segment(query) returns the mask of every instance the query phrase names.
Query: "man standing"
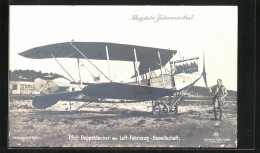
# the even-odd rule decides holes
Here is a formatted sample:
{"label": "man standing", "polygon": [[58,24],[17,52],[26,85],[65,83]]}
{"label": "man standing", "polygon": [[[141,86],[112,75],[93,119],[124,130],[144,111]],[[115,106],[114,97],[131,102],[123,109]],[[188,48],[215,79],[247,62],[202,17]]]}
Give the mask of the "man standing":
{"label": "man standing", "polygon": [[214,94],[213,101],[213,107],[215,120],[217,120],[218,119],[217,116],[218,116],[217,114],[217,110],[219,110],[219,116],[219,120],[222,120],[222,104],[225,100],[225,98],[228,94],[227,90],[226,89],[222,84],[222,80],[220,79],[217,80],[217,85],[213,86],[214,87],[209,88],[210,93],[212,93],[212,89]]}

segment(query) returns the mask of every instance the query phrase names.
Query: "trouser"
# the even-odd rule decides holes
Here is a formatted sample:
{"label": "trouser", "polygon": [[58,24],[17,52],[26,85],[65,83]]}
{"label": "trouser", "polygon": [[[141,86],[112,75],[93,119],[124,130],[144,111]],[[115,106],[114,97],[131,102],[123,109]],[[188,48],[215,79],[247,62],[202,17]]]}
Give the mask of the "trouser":
{"label": "trouser", "polygon": [[219,112],[219,120],[222,120],[222,107],[223,109],[222,104],[223,101],[218,97],[213,97],[213,106],[214,116],[216,120],[217,118],[217,113],[216,111],[218,108]]}

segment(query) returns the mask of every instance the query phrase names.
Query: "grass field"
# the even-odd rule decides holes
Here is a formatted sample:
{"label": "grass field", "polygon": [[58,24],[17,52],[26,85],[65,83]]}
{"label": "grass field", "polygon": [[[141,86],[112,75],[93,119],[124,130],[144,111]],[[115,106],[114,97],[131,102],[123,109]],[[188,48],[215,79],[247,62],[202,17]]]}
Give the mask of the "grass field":
{"label": "grass field", "polygon": [[158,118],[154,117],[151,111],[151,102],[129,103],[128,104],[92,103],[83,108],[78,111],[70,111],[75,109],[83,103],[79,102],[71,102],[71,106],[68,102],[59,102],[55,105],[45,110],[39,110],[32,107],[32,100],[28,99],[13,99],[9,104],[9,146],[12,147],[230,147],[235,148],[237,139],[237,102],[235,98],[227,98],[224,104],[223,117],[223,121],[217,121],[213,120],[212,101],[208,98],[204,98],[192,97],[183,101],[179,107],[179,111],[177,115],[170,114],[164,118]]}

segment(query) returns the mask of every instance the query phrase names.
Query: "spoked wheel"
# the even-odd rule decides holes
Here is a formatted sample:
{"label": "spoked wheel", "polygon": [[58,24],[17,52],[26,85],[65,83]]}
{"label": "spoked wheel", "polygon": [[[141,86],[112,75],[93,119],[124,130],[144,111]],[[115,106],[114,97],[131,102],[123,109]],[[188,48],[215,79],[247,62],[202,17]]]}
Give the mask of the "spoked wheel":
{"label": "spoked wheel", "polygon": [[157,117],[166,117],[167,116],[169,112],[169,108],[167,104],[161,102],[157,102],[159,103],[154,104],[153,109],[153,114]]}

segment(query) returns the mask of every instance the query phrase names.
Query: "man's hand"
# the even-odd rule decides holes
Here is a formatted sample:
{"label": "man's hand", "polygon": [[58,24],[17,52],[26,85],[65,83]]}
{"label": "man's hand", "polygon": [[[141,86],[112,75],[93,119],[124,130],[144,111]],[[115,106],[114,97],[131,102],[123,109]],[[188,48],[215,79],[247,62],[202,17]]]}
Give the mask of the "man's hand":
{"label": "man's hand", "polygon": [[211,88],[207,88],[209,89],[209,93],[213,93],[212,92]]}

